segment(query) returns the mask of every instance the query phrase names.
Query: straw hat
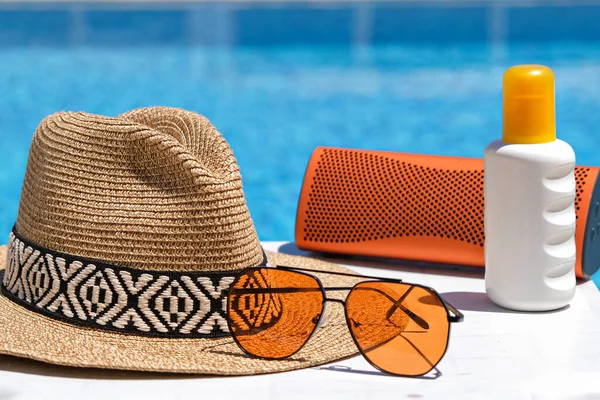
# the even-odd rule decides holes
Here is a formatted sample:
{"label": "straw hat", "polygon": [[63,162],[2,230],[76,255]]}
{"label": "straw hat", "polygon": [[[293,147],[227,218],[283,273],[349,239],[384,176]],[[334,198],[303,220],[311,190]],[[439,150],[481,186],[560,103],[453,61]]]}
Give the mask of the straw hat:
{"label": "straw hat", "polygon": [[[263,251],[246,205],[239,169],[229,144],[204,116],[176,108],[156,107],[134,110],[114,118],[86,113],[60,112],[42,120],[32,140],[17,220],[7,246],[0,247],[0,353],[71,366],[224,375],[244,375],[292,370],[323,364],[355,354],[357,350],[348,332],[341,307],[329,307],[324,322],[301,352],[286,360],[263,360],[244,355],[229,335],[225,318],[225,292],[240,269],[269,263],[343,272],[345,268],[313,259]],[[324,285],[352,284],[351,279],[322,275]]]}

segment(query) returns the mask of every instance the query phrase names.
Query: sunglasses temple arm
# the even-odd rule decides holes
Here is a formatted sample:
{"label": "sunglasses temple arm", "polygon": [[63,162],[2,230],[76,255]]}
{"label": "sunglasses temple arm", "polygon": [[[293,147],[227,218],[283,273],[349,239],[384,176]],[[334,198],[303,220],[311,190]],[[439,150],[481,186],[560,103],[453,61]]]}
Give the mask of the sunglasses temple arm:
{"label": "sunglasses temple arm", "polygon": [[396,300],[392,297],[386,293],[378,289],[370,287],[362,288],[358,287],[353,290],[368,290],[373,291],[382,295],[388,299],[392,304],[392,305],[386,314],[386,318],[389,320],[396,310],[399,308],[405,313],[418,325],[423,329],[429,329],[429,324],[425,320],[415,313],[401,304],[405,298],[407,293],[398,300]]}
{"label": "sunglasses temple arm", "polygon": [[449,322],[457,322],[455,323],[462,322],[464,319],[464,315],[455,307],[446,301],[446,300],[442,299],[442,300],[446,306],[451,312],[454,315],[449,315],[448,318]]}
{"label": "sunglasses temple arm", "polygon": [[347,273],[331,271],[325,271],[321,270],[304,268],[296,267],[292,267],[280,265],[276,265],[275,268],[283,270],[294,271],[298,271],[311,272],[329,275],[345,276],[349,277],[353,277],[367,279],[373,279],[384,282],[392,282],[401,283],[404,282],[400,279],[387,278],[364,275],[352,273]]}
{"label": "sunglasses temple arm", "polygon": [[402,303],[410,293],[413,289],[412,285],[398,300],[394,300],[393,298],[386,294],[382,292],[393,304],[390,308],[386,314],[386,318],[389,320],[396,310],[399,308],[411,318],[418,325],[425,330],[429,329],[429,324],[422,318],[413,312],[409,309],[402,305]]}
{"label": "sunglasses temple arm", "polygon": [[[322,273],[332,275],[336,275],[352,277],[357,277],[369,279],[377,279],[383,281],[394,281],[399,283],[403,283],[401,279],[396,280],[362,275],[337,272],[326,271],[304,268],[292,267],[280,265],[276,265],[275,268],[286,270],[297,270],[301,271]],[[387,314],[387,318],[389,319],[395,310],[399,307],[413,319],[420,326],[424,329],[427,329],[428,325],[424,320],[401,305],[400,302],[396,302],[391,297],[387,296],[394,304]],[[464,315],[453,306],[443,299],[442,300],[447,307],[454,315],[449,315],[449,322],[462,322],[464,319]],[[415,316],[417,320],[412,317]]]}
{"label": "sunglasses temple arm", "polygon": [[[274,294],[295,293],[318,292],[323,291],[319,288],[248,288],[244,289],[237,289],[236,292],[238,295],[249,294]],[[383,295],[394,303],[387,314],[387,318],[389,319],[395,310],[399,308],[404,312],[418,325],[423,329],[428,329],[429,325],[425,320],[401,304],[402,298],[397,302],[387,294],[375,288],[359,288],[359,290],[369,290],[377,292]],[[325,288],[324,291],[335,290],[347,290],[352,288],[344,287],[337,287],[335,288]],[[224,292],[229,296],[229,289]]]}

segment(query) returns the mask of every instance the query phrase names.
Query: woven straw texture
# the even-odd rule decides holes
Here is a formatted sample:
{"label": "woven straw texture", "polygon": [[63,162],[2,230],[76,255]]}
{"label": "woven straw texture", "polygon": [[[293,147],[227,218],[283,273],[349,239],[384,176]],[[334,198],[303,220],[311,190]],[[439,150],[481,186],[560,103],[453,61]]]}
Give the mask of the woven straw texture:
{"label": "woven straw texture", "polygon": [[36,243],[54,250],[94,259],[107,260],[119,265],[152,270],[235,270],[260,263],[262,256],[260,244],[244,199],[239,168],[227,142],[205,117],[185,110],[163,107],[137,109],[116,118],[82,113],[62,112],[48,116],[40,124],[34,136],[22,191],[16,230]]}
{"label": "woven straw texture", "polygon": [[[48,116],[40,124],[32,140],[16,226],[21,234],[37,244],[55,251],[132,268],[163,271],[232,271],[259,264],[262,260],[262,249],[245,201],[239,168],[227,142],[208,120],[201,115],[177,108],[152,107],[135,110],[114,118],[84,113],[62,112]],[[214,339],[179,339],[147,337],[78,326],[52,319],[25,309],[0,294],[0,353],[30,358],[60,365],[133,370],[228,375],[242,375],[285,371],[323,364],[354,355],[357,351],[346,326],[342,307],[338,304],[326,310],[324,323],[300,352],[286,360],[261,360],[244,355],[230,337]],[[271,263],[316,269],[350,272],[346,268],[314,259],[266,252]],[[352,286],[357,280],[353,278],[321,275],[324,286]],[[6,268],[6,247],[0,247],[0,271]]]}

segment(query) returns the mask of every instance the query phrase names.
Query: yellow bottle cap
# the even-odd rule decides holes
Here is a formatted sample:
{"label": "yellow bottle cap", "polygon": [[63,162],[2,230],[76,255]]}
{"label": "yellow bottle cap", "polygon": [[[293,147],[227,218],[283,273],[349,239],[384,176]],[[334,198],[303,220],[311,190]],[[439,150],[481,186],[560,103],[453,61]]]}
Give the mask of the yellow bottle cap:
{"label": "yellow bottle cap", "polygon": [[554,74],[550,68],[540,65],[518,65],[510,68],[505,72],[503,82],[503,142],[511,144],[533,144],[550,142],[556,140]]}

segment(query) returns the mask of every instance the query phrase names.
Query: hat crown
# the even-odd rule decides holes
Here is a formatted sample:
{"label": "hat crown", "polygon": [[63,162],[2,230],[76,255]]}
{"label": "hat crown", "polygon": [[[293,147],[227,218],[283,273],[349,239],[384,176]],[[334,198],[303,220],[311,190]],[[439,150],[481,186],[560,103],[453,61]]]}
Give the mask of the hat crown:
{"label": "hat crown", "polygon": [[219,271],[236,270],[260,264],[263,258],[263,252],[245,201],[239,168],[227,141],[204,116],[180,109],[167,107],[152,107],[133,110],[114,118],[85,113],[63,112],[48,116],[39,125],[32,140],[16,225],[17,232],[33,242],[55,251],[123,266],[148,270],[197,271]]}

